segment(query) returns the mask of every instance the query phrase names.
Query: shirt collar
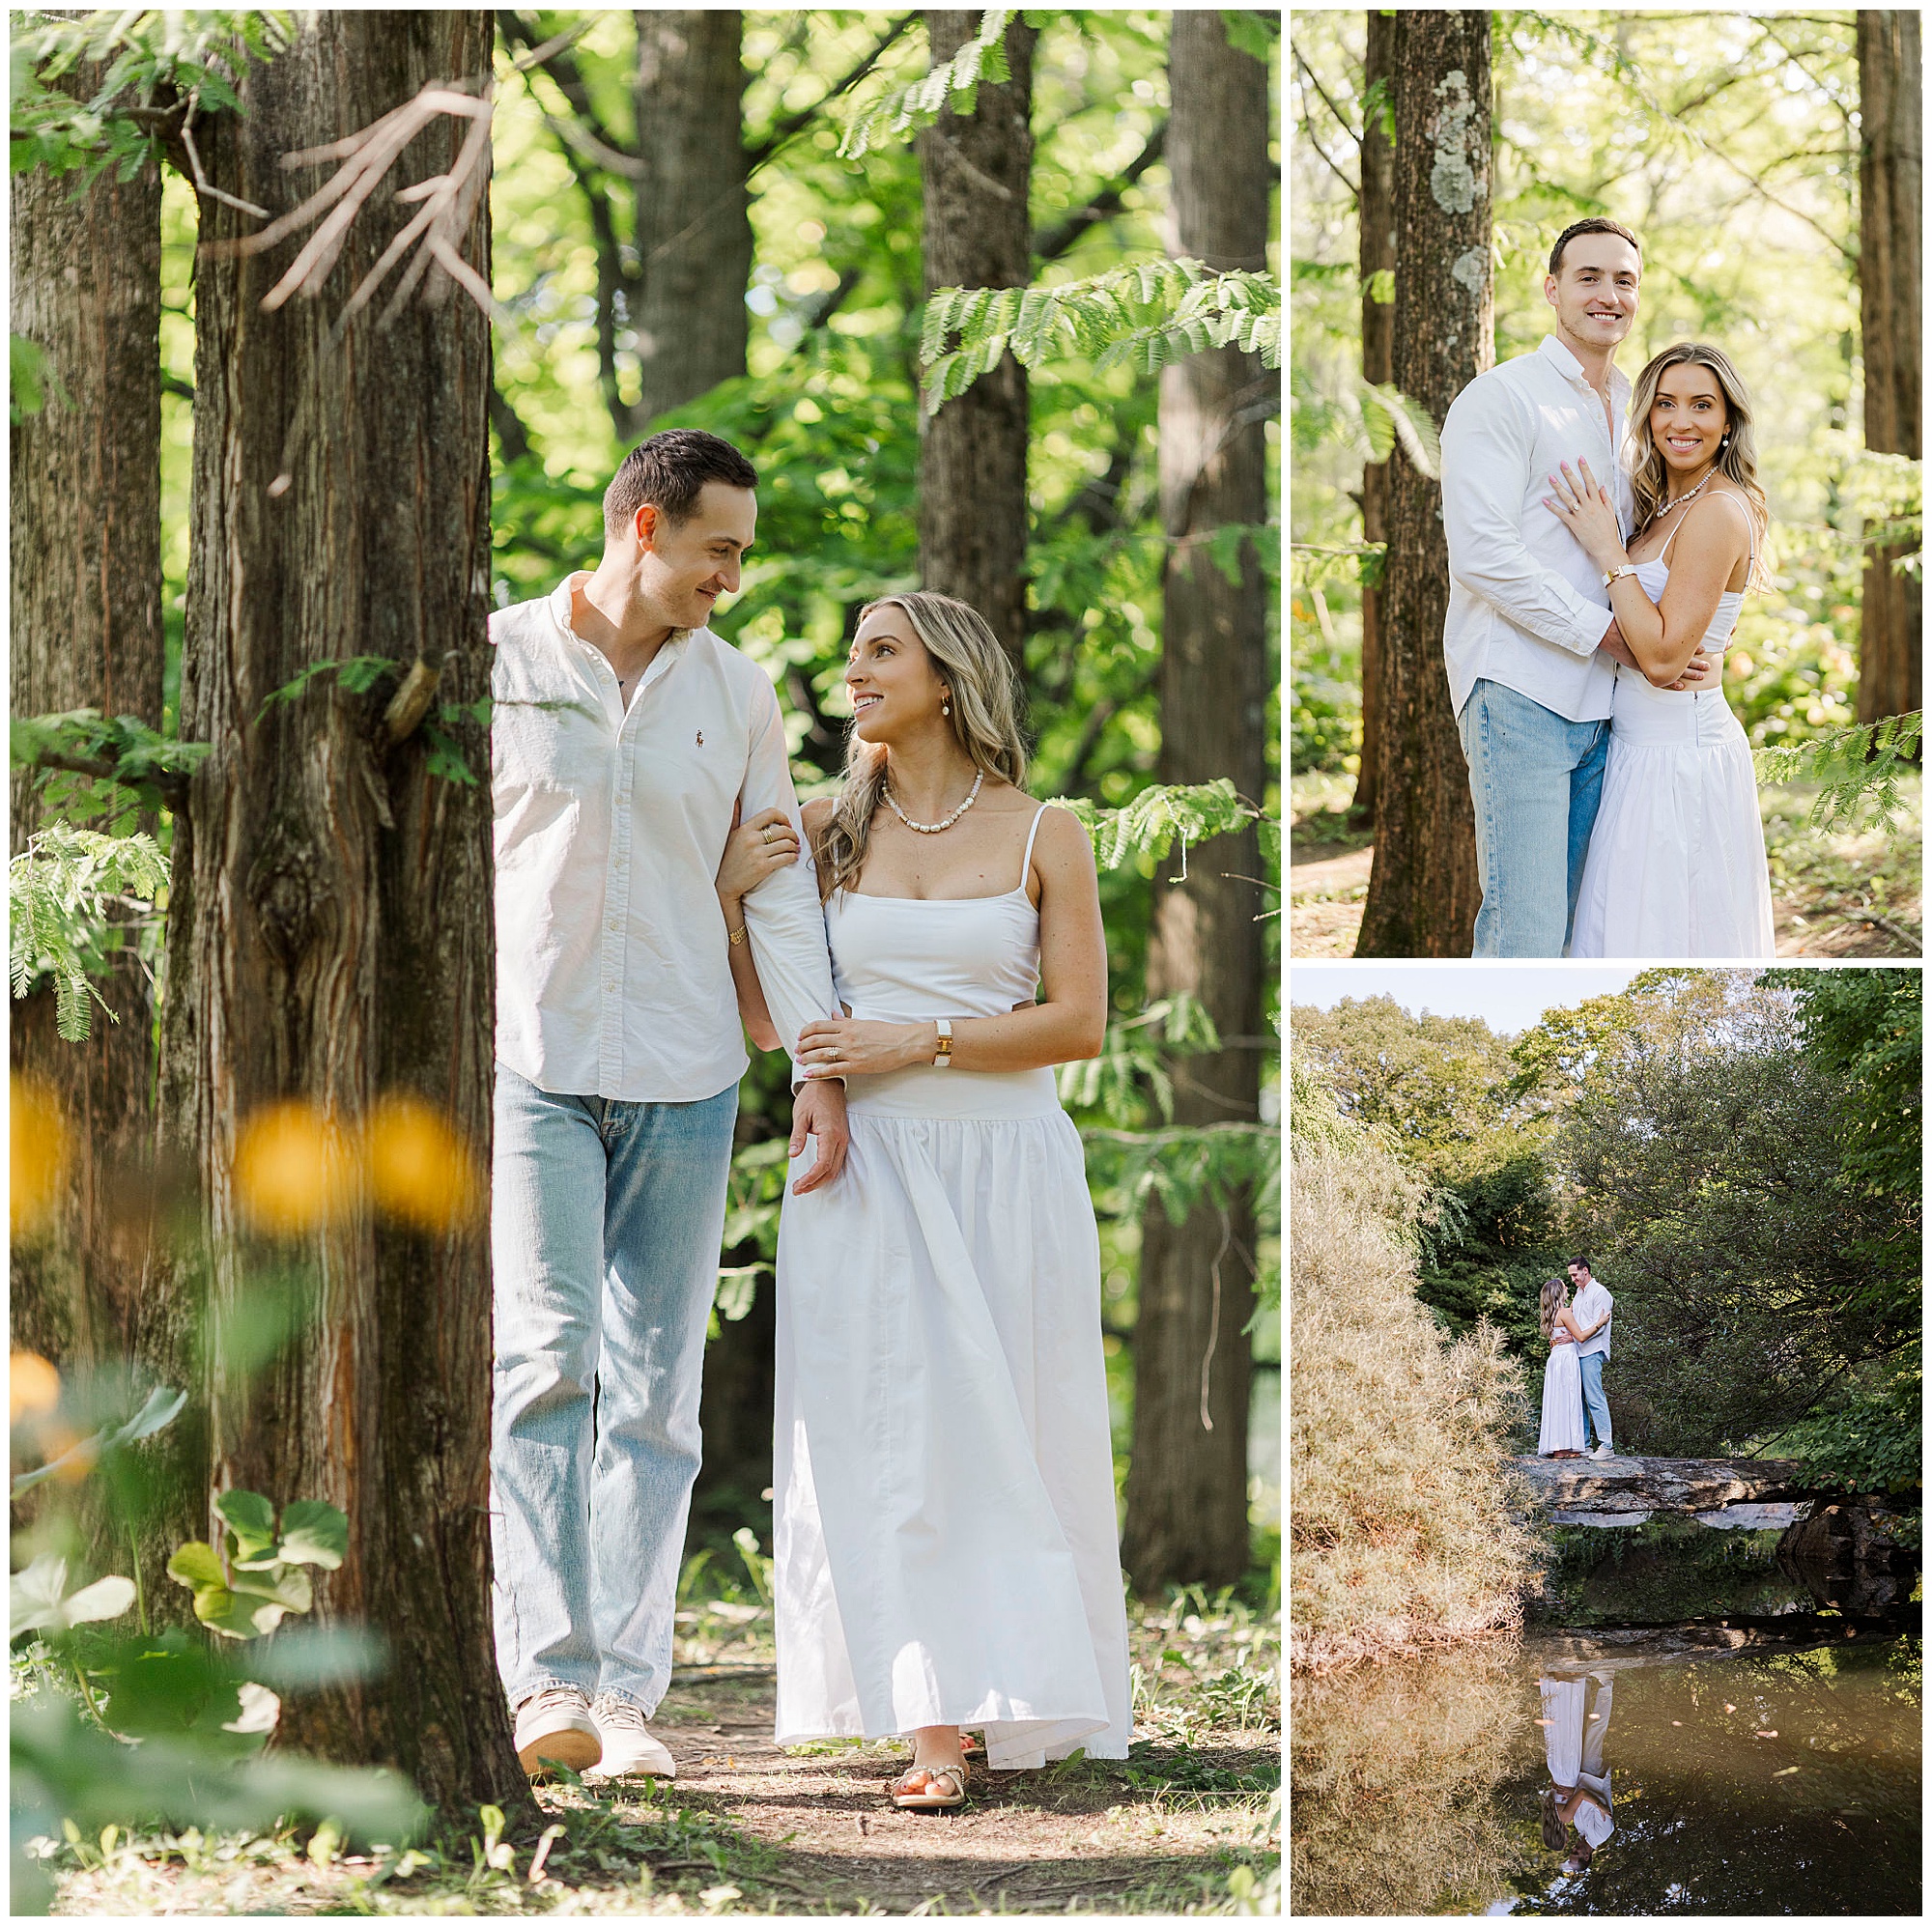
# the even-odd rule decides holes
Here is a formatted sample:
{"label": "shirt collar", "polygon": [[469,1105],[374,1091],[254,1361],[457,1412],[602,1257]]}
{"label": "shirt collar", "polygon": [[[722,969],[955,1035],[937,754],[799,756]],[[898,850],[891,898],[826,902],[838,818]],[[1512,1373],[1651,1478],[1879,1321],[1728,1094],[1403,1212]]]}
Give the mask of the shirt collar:
{"label": "shirt collar", "polygon": [[[1538,351],[1565,380],[1574,385],[1587,385],[1584,371],[1573,353],[1553,334],[1546,334]],[[1610,387],[1613,403],[1628,397],[1632,384],[1613,361],[1610,368]]]}
{"label": "shirt collar", "polygon": [[[550,597],[550,606],[558,628],[564,637],[585,647],[592,647],[575,631],[572,619],[573,591],[590,580],[591,571],[579,570],[566,577]],[[681,652],[696,631],[689,629],[672,630],[660,654]]]}

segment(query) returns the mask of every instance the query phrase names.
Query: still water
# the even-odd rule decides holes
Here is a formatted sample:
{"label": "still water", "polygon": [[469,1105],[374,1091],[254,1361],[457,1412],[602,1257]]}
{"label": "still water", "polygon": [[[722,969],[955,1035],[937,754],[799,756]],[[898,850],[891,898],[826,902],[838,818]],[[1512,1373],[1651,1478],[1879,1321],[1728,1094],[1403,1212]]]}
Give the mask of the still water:
{"label": "still water", "polygon": [[1859,1626],[1778,1600],[1768,1618],[1641,1628],[1532,1626],[1520,1642],[1371,1668],[1297,1685],[1293,1699],[1292,1911],[1298,1914],[1918,1914],[1920,1911],[1920,1643],[1915,1627]]}

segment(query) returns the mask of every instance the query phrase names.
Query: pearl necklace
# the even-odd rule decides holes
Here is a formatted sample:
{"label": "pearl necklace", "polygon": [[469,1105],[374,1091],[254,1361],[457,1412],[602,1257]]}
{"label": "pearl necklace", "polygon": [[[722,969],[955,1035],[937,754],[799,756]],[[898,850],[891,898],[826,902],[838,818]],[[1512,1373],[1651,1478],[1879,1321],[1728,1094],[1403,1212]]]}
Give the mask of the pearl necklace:
{"label": "pearl necklace", "polygon": [[1675,502],[1666,501],[1655,510],[1644,525],[1645,530],[1675,509],[1685,507],[1697,496],[1719,471],[1718,466],[1715,461],[1703,479]]}
{"label": "pearl necklace", "polygon": [[882,792],[887,805],[906,827],[918,833],[931,835],[943,832],[958,820],[975,802],[983,782],[983,772],[978,772],[970,793],[950,814],[937,823],[923,823],[911,819],[895,800],[889,788],[884,788]]}

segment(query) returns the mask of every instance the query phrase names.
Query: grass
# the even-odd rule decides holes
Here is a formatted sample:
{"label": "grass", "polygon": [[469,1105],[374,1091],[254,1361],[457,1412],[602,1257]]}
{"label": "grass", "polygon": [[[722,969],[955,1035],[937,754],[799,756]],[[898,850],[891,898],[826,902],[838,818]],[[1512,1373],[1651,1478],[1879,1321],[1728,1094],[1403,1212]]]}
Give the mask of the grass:
{"label": "grass", "polygon": [[[1817,829],[1808,822],[1818,790],[1810,784],[1764,786],[1759,797],[1772,885],[1777,950],[1781,956],[1915,956],[1922,953],[1922,778],[1913,772],[1899,782],[1907,807],[1889,833],[1852,824]],[[1304,878],[1291,878],[1292,953],[1304,957],[1351,955],[1367,891],[1366,860],[1320,875],[1305,866],[1368,850],[1373,839],[1371,826],[1349,813],[1355,779],[1345,773],[1309,771],[1292,778],[1292,857]]]}
{"label": "grass", "polygon": [[1374,1138],[1342,1119],[1313,1078],[1293,1074],[1292,1318],[1297,1362],[1290,1434],[1293,1471],[1292,1665],[1316,1672],[1519,1628],[1532,1544],[1512,1518],[1506,1461],[1520,1393],[1520,1370],[1503,1352],[1501,1336],[1485,1322],[1470,1336],[1448,1341],[1414,1295],[1415,1255],[1407,1233],[1417,1199],[1415,1182]]}
{"label": "grass", "polygon": [[676,1634],[677,1679],[655,1723],[686,1763],[674,1783],[628,1782],[612,1792],[567,1783],[539,1788],[543,1831],[507,1837],[493,1807],[460,1817],[415,1847],[351,1850],[327,1827],[252,1835],[120,1829],[38,1842],[62,1912],[81,1914],[580,1914],[601,1916],[863,1916],[910,1913],[1234,1914],[1280,1912],[1280,1615],[1263,1572],[1238,1589],[1176,1591],[1158,1604],[1129,1604],[1137,1737],[1125,1761],[1066,1760],[1037,1772],[982,1777],[969,1807],[946,1818],[893,1814],[877,1790],[906,1757],[902,1744],[821,1742],[781,1754],[769,1744],[774,1655],[768,1579],[753,1552],[692,1563],[681,1587]]}

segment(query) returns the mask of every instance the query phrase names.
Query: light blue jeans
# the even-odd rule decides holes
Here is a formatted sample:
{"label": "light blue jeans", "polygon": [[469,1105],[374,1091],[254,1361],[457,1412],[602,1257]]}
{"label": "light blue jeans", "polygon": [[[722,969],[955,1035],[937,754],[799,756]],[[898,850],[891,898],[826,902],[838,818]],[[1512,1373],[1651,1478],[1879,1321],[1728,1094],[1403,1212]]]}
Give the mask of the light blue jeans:
{"label": "light blue jeans", "polygon": [[1483,901],[1476,921],[1472,954],[1479,957],[1558,957],[1567,948],[1588,845],[1599,807],[1609,732],[1607,721],[1573,722],[1501,683],[1479,678],[1457,720],[1469,773]]}
{"label": "light blue jeans", "polygon": [[[1581,1354],[1578,1359],[1581,1380],[1581,1389],[1586,1420],[1585,1428],[1586,1441],[1607,1446],[1611,1444],[1611,1422],[1603,1384],[1604,1353]],[[1588,1438],[1594,1429],[1594,1441]]]}
{"label": "light blue jeans", "polygon": [[546,1092],[498,1062],[496,1067],[492,1224],[495,1309],[492,1515],[497,1657],[511,1707],[552,1685],[615,1693],[652,1714],[669,1683],[675,1597],[692,1487],[700,1460],[698,1418],[705,1336],[720,1257],[737,1088],[693,1103],[629,1103]]}

